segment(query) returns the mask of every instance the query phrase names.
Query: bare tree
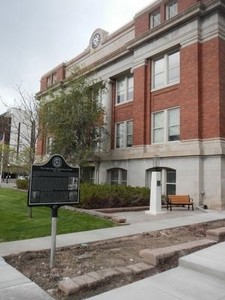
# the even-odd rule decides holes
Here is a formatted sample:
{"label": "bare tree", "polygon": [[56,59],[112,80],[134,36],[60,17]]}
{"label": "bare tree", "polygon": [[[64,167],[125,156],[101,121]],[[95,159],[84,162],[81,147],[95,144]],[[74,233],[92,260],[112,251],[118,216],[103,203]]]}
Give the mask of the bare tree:
{"label": "bare tree", "polygon": [[39,135],[39,103],[34,96],[30,94],[22,88],[22,85],[15,86],[18,93],[18,98],[15,102],[13,106],[7,104],[5,100],[1,98],[1,101],[7,109],[6,117],[7,116],[11,118],[10,137],[10,145],[11,151],[9,159],[15,167],[19,167],[20,169],[28,171],[33,163],[35,159],[35,147],[37,139]]}

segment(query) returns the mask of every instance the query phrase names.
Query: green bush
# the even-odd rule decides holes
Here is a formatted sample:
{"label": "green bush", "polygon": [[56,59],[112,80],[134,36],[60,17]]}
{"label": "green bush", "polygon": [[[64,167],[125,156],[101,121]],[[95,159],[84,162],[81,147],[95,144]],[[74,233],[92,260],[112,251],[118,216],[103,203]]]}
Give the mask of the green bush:
{"label": "green bush", "polygon": [[79,207],[87,209],[112,208],[121,207],[144,206],[149,205],[149,200],[150,192],[149,188],[143,187],[136,187],[116,185],[111,186],[106,184],[99,185],[84,183],[82,183],[80,190],[80,202]]}
{"label": "green bush", "polygon": [[16,181],[16,185],[18,189],[27,190],[28,190],[29,180],[27,179],[17,179]]}

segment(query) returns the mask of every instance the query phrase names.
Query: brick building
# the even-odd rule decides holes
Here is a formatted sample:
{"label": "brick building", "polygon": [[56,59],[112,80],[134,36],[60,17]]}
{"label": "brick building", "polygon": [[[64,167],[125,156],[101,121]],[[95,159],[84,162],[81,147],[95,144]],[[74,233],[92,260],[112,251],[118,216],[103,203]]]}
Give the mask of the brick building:
{"label": "brick building", "polygon": [[[109,148],[93,171],[93,177],[96,183],[109,182],[113,184],[124,184],[136,186],[150,186],[151,169],[157,164],[161,168],[162,194],[190,194],[197,205],[206,205],[212,208],[225,209],[225,60],[225,0],[158,0],[135,15],[133,20],[115,32],[110,34],[101,29],[96,29],[91,36],[87,49],[69,62],[61,64],[42,77],[40,91],[37,95],[38,100],[46,98],[48,89],[57,90],[69,77],[74,67],[80,65],[96,70],[100,78],[107,83],[107,91],[102,100],[105,106],[111,137]],[[38,150],[37,154],[42,156],[46,154],[47,142],[43,137],[38,143]]]}

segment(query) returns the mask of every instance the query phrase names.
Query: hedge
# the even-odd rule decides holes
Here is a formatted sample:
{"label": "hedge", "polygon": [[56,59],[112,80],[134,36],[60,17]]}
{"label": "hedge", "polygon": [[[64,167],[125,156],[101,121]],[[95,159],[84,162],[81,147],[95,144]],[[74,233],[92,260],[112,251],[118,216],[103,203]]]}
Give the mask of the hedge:
{"label": "hedge", "polygon": [[106,184],[97,185],[93,184],[83,183],[82,182],[80,190],[80,202],[78,206],[82,208],[89,209],[107,208],[126,207],[141,206],[145,206],[149,205],[150,192],[149,188],[143,187],[136,187],[116,185],[111,186]]}
{"label": "hedge", "polygon": [[[81,208],[89,209],[110,208],[124,207],[145,206],[149,205],[150,192],[149,188],[145,187],[136,187],[117,185],[100,184],[100,185],[86,183],[82,183],[80,187],[80,202],[77,206]],[[20,189],[27,190],[29,181],[26,179],[17,179],[16,182],[17,188]]]}
{"label": "hedge", "polygon": [[27,190],[28,190],[29,180],[27,179],[17,179],[16,181],[16,185],[18,189]]}

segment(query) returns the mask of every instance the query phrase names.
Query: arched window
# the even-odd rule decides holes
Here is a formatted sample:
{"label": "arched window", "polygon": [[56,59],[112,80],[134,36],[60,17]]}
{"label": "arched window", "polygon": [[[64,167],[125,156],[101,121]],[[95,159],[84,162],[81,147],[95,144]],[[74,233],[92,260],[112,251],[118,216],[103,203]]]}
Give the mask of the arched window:
{"label": "arched window", "polygon": [[119,168],[114,168],[107,171],[108,183],[112,185],[127,185],[127,170]]}

